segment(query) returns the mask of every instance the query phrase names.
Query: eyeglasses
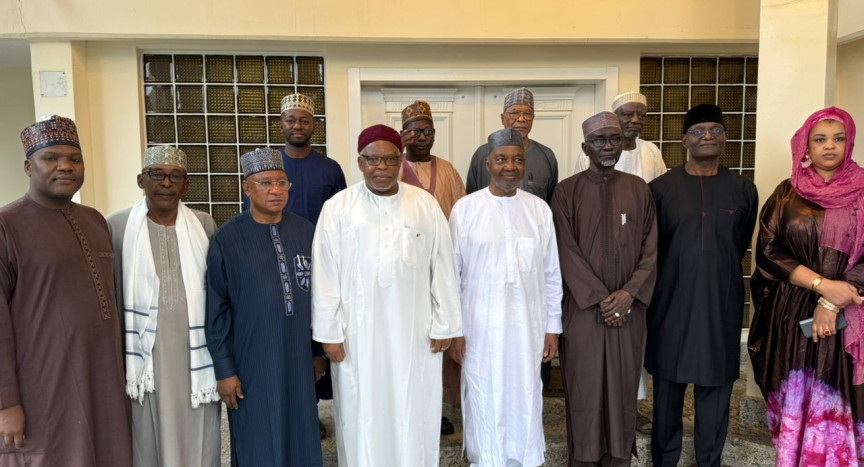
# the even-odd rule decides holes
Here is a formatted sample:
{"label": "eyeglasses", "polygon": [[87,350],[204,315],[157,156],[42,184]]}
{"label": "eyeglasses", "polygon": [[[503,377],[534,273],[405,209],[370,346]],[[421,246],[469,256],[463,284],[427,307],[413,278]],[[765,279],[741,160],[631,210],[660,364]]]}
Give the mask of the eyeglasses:
{"label": "eyeglasses", "polygon": [[421,134],[425,135],[427,137],[431,137],[435,135],[436,131],[434,128],[427,128],[423,129],[418,129],[412,130],[415,138],[419,138]]}
{"label": "eyeglasses", "polygon": [[382,160],[386,163],[387,166],[395,166],[399,164],[401,156],[388,156],[384,157],[374,156],[368,156],[361,154],[361,157],[363,157],[368,165],[375,167],[379,166]]}
{"label": "eyeglasses", "polygon": [[267,180],[260,181],[250,180],[246,180],[255,184],[260,188],[264,190],[270,190],[275,187],[277,187],[281,190],[289,190],[292,184],[286,179],[283,179],[275,181]]}
{"label": "eyeglasses", "polygon": [[530,111],[523,111],[513,110],[505,112],[505,113],[509,118],[513,120],[517,120],[521,117],[528,121],[532,121],[534,118],[534,113]]}
{"label": "eyeglasses", "polygon": [[157,171],[143,171],[142,174],[146,175],[153,181],[159,183],[163,182],[167,178],[174,184],[178,184],[183,183],[187,178],[187,174],[180,172],[173,172],[169,174],[162,171]]}
{"label": "eyeglasses", "polygon": [[716,137],[724,135],[726,133],[726,129],[722,127],[713,127],[709,130],[707,130],[702,128],[698,128],[690,130],[686,133],[696,138],[702,138],[710,131],[711,135]]}
{"label": "eyeglasses", "polygon": [[607,138],[598,138],[585,141],[596,149],[600,149],[604,148],[607,144],[611,143],[611,145],[615,147],[619,146],[622,142],[622,136],[614,136]]}

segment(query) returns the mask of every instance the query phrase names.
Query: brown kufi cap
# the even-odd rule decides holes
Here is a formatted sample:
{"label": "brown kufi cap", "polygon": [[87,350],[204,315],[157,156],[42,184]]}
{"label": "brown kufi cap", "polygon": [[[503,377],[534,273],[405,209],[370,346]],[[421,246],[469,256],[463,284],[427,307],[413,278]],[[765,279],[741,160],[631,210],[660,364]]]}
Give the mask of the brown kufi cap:
{"label": "brown kufi cap", "polygon": [[404,108],[402,112],[402,128],[404,129],[412,122],[420,120],[427,120],[431,122],[433,121],[429,104],[427,102],[420,100],[416,100],[413,104]]}
{"label": "brown kufi cap", "polygon": [[614,113],[606,111],[602,111],[587,119],[582,123],[583,137],[586,138],[592,133],[604,128],[610,128],[612,127],[620,129],[620,123],[618,118]]}
{"label": "brown kufi cap", "polygon": [[43,148],[58,145],[66,145],[81,148],[76,126],[73,120],[55,115],[47,119],[33,124],[24,129],[20,136],[27,159],[36,151]]}

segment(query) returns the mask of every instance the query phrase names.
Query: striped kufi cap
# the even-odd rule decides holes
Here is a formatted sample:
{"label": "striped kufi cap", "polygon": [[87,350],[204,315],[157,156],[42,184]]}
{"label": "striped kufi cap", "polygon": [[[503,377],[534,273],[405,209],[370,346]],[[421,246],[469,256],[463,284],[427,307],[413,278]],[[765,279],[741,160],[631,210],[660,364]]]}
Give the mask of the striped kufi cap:
{"label": "striped kufi cap", "polygon": [[534,101],[533,92],[524,87],[510,91],[505,97],[504,102],[504,111],[514,105],[525,105],[529,107],[533,110],[534,108]]}
{"label": "striped kufi cap", "polygon": [[244,177],[248,177],[257,173],[261,172],[279,170],[284,171],[284,166],[281,152],[271,148],[261,148],[241,155],[240,161]]}

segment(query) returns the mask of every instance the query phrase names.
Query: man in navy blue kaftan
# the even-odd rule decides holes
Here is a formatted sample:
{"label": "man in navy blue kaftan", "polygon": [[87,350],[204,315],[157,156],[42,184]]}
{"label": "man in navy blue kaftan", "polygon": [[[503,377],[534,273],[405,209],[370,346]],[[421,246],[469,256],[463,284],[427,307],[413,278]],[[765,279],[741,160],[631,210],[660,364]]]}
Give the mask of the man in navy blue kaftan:
{"label": "man in navy blue kaftan", "polygon": [[311,250],[314,228],[310,222],[295,214],[283,212],[291,184],[285,175],[280,152],[270,149],[263,149],[244,154],[241,163],[245,177],[242,188],[251,201],[251,209],[230,220],[218,230],[211,240],[208,259],[207,341],[213,359],[220,397],[228,407],[233,466],[320,466],[322,462],[312,360],[310,294]]}
{"label": "man in navy blue kaftan", "polygon": [[[314,116],[316,103],[308,96],[301,94],[292,94],[284,97],[281,103],[281,130],[286,143],[281,152],[284,169],[292,186],[291,195],[283,210],[296,214],[316,224],[324,203],[338,192],[346,188],[346,182],[344,174],[339,163],[314,149],[311,144],[314,138],[316,120]],[[243,197],[243,210],[249,210],[249,197]]]}

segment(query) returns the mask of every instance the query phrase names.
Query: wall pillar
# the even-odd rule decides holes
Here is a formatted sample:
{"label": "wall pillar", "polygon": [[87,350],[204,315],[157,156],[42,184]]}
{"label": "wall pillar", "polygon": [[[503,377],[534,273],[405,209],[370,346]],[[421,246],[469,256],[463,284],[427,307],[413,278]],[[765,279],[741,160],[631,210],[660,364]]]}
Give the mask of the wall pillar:
{"label": "wall pillar", "polygon": [[[89,110],[87,93],[86,42],[78,41],[35,41],[30,44],[34,110],[34,122],[54,114],[73,119],[76,123],[85,163],[85,184],[73,199],[77,202],[87,205],[93,205],[93,184],[91,175],[94,167],[94,160],[90,152],[90,133]],[[57,76],[62,72],[62,78]]]}
{"label": "wall pillar", "polygon": [[[793,134],[811,113],[834,103],[837,44],[837,0],[802,0],[791,2],[784,0],[762,0],[760,11],[759,64],[755,161],[755,183],[759,189],[760,207],[780,182],[791,176],[791,157],[790,140]],[[752,372],[748,363],[748,396],[762,397],[758,387],[753,383]]]}

